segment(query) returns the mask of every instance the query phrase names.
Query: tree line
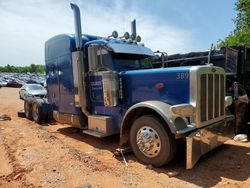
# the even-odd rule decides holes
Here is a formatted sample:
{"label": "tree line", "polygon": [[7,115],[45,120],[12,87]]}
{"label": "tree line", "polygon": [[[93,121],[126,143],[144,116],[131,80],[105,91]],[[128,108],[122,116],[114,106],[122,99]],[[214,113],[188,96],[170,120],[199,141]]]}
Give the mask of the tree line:
{"label": "tree line", "polygon": [[45,71],[45,66],[43,65],[38,65],[32,64],[29,66],[22,66],[24,67],[19,66],[15,66],[7,64],[6,66],[0,66],[0,72],[5,72],[22,73],[28,73],[26,72],[34,73],[38,73],[43,74]]}
{"label": "tree line", "polygon": [[235,9],[237,12],[236,18],[234,20],[234,29],[225,39],[221,40],[218,41],[217,45],[219,48],[222,47],[238,45],[250,45],[250,0],[238,0],[235,4]]}

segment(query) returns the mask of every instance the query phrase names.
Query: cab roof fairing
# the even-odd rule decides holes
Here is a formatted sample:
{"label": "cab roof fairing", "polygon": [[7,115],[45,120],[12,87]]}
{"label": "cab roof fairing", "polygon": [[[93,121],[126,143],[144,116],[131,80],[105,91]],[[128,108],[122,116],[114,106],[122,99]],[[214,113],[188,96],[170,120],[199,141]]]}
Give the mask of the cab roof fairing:
{"label": "cab roof fairing", "polygon": [[155,55],[152,50],[144,46],[132,43],[126,42],[127,41],[109,40],[110,41],[104,40],[96,40],[88,42],[85,45],[85,47],[89,47],[88,46],[97,44],[98,45],[105,45],[111,50],[115,53],[133,54],[141,55],[154,56],[156,56]]}

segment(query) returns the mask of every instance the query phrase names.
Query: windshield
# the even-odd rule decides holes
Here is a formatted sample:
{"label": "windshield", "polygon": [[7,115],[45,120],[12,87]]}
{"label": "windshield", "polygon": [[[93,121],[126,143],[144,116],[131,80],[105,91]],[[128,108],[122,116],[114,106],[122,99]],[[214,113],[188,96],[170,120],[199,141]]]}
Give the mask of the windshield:
{"label": "windshield", "polygon": [[147,56],[147,58],[141,56],[127,55],[121,55],[119,56],[113,56],[114,60],[113,58],[115,68],[118,72],[123,71],[132,70],[147,69],[151,69],[152,67],[152,65],[150,60]]}
{"label": "windshield", "polygon": [[31,85],[27,87],[27,90],[43,90],[44,88],[40,85]]}

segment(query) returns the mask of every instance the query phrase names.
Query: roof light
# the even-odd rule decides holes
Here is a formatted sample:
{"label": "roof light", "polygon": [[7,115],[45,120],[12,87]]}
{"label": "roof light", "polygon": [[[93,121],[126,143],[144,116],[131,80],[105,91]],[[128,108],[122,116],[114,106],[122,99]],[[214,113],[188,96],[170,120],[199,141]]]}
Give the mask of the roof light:
{"label": "roof light", "polygon": [[140,35],[136,36],[136,40],[135,38],[136,42],[141,42],[141,37],[139,36]]}
{"label": "roof light", "polygon": [[137,39],[136,38],[136,35],[135,34],[131,34],[130,38],[133,40]]}
{"label": "roof light", "polygon": [[125,32],[124,35],[124,37],[126,40],[129,39],[130,36],[128,32]]}
{"label": "roof light", "polygon": [[118,32],[114,30],[115,31],[113,31],[111,36],[115,38],[119,37],[118,36]]}

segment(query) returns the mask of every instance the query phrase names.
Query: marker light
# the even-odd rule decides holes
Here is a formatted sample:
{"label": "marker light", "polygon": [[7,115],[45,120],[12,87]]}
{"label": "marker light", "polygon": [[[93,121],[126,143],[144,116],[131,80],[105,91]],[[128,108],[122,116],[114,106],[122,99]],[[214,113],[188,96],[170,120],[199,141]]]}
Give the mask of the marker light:
{"label": "marker light", "polygon": [[130,38],[133,40],[137,39],[136,38],[136,35],[135,34],[131,34]]}
{"label": "marker light", "polygon": [[112,37],[117,38],[118,36],[118,32],[117,31],[113,31],[112,33]]}
{"label": "marker light", "polygon": [[130,36],[128,32],[125,32],[124,35],[124,37],[126,40],[129,39]]}
{"label": "marker light", "polygon": [[181,104],[179,105],[175,105],[171,107],[170,106],[170,110],[172,114],[172,115],[177,116],[185,116],[185,117],[194,115],[195,113],[195,109],[192,105],[188,104]]}
{"label": "marker light", "polygon": [[160,89],[164,88],[164,83],[156,83],[155,86],[156,89]]}
{"label": "marker light", "polygon": [[135,42],[141,42],[141,37],[138,35],[135,40],[137,41]]}

